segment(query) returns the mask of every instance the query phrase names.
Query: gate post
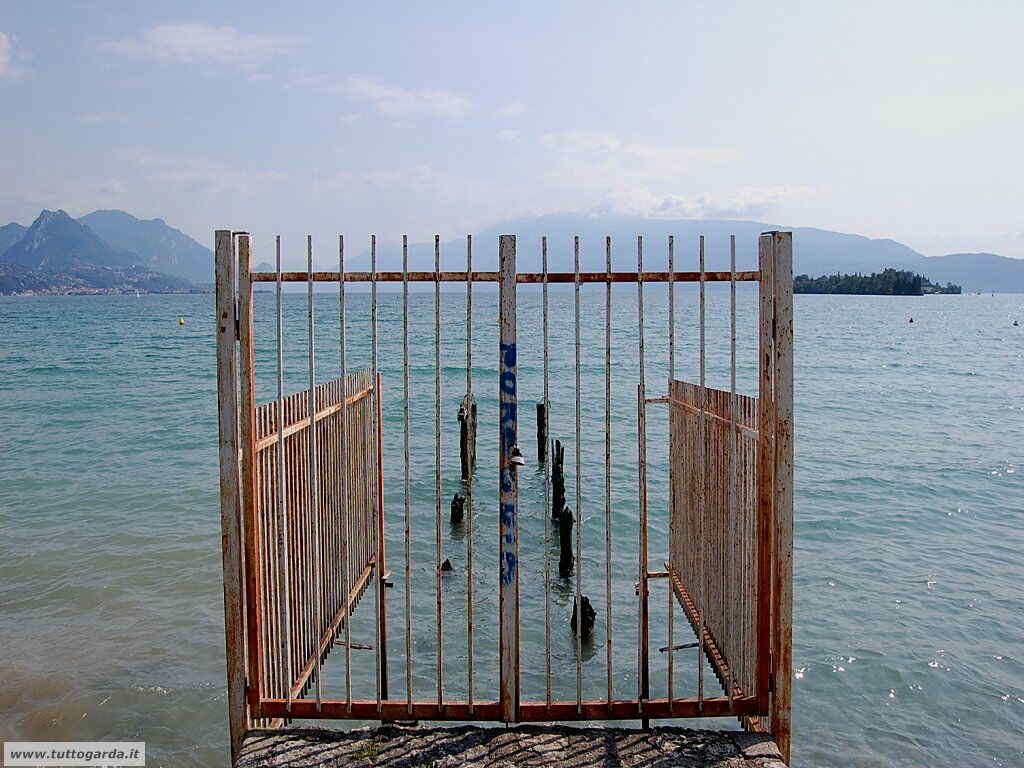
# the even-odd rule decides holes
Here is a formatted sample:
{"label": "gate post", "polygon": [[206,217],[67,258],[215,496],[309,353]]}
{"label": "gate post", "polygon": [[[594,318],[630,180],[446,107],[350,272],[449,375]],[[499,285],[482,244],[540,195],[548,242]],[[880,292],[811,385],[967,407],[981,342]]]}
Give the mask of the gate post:
{"label": "gate post", "polygon": [[241,536],[241,515],[237,388],[238,384],[238,366],[236,298],[236,267],[230,230],[217,230],[215,234],[215,264],[220,495],[223,583],[228,713],[232,765],[236,759],[246,731],[252,725],[246,702],[246,660]]}
{"label": "gate post", "polygon": [[499,386],[500,396],[499,427],[499,520],[499,637],[500,659],[500,708],[504,722],[518,721],[519,695],[519,535],[517,513],[518,480],[516,467],[511,460],[517,441],[516,306],[516,239],[514,235],[500,235],[499,240],[499,284],[500,288],[499,311]]}
{"label": "gate post", "polygon": [[237,306],[238,310],[237,331],[239,350],[239,441],[241,452],[241,496],[243,552],[247,670],[247,700],[250,712],[255,717],[259,717],[260,697],[266,693],[261,687],[264,679],[264,665],[262,621],[261,613],[263,594],[258,546],[260,540],[259,521],[257,514],[255,442],[256,424],[254,325],[253,287],[251,271],[250,235],[244,232],[234,232],[237,237]]}
{"label": "gate post", "polygon": [[756,628],[756,690],[759,714],[768,714],[771,708],[770,699],[772,663],[771,655],[772,533],[773,526],[775,433],[774,346],[774,253],[772,233],[762,233],[758,240],[759,289],[758,388],[757,412],[758,438],[756,453],[757,587]]}
{"label": "gate post", "polygon": [[792,660],[792,615],[794,452],[793,433],[793,299],[792,232],[775,232],[771,234],[774,265],[774,345],[775,433],[773,564],[772,614],[773,618],[772,649],[774,687],[770,719],[772,735],[788,765],[790,759]]}

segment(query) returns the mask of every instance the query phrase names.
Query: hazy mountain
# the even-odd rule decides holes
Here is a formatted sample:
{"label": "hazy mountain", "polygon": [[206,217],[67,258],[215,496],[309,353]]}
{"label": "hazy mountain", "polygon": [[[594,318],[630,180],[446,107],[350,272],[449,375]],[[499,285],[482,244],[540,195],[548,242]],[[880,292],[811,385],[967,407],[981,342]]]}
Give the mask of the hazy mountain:
{"label": "hazy mountain", "polygon": [[[988,254],[957,254],[930,258],[892,239],[878,239],[814,228],[794,228],[771,223],[734,220],[664,220],[635,217],[558,214],[509,220],[474,234],[474,269],[496,270],[498,236],[503,233],[517,233],[517,267],[519,271],[541,271],[540,236],[548,236],[549,271],[571,271],[573,267],[573,235],[581,235],[581,268],[584,272],[605,270],[605,235],[612,236],[613,269],[621,272],[635,269],[637,261],[637,233],[643,233],[644,266],[648,269],[663,269],[667,262],[667,236],[675,235],[674,259],[677,271],[696,270],[699,266],[698,236],[705,235],[705,267],[708,271],[729,269],[729,235],[735,235],[737,269],[757,268],[757,236],[762,232],[777,229],[792,230],[794,238],[794,273],[815,276],[839,273],[873,273],[889,267],[913,270],[937,283],[955,282],[966,290],[996,290],[1006,292],[1024,292],[1024,261]],[[442,242],[442,269],[464,269],[466,255],[465,237]],[[433,270],[434,260],[433,242],[409,244],[410,269]],[[381,269],[400,269],[401,252],[399,243],[380,241],[377,259]],[[364,251],[351,269],[366,269],[369,259]]]}
{"label": "hazy mountain", "polygon": [[1024,259],[1015,259],[988,253],[957,253],[943,256],[923,258],[911,265],[914,270],[930,278],[934,282],[951,282],[961,285],[965,292],[975,291],[1013,293],[1024,293]]}
{"label": "hazy mountain", "polygon": [[[88,226],[72,218],[64,210],[52,211],[44,210],[23,234],[0,255],[0,293],[13,294],[120,293],[129,292],[180,292],[194,289],[189,280],[164,274],[141,263],[136,253],[111,246]],[[3,231],[17,232],[18,225],[8,225]]]}
{"label": "hazy mountain", "polygon": [[[517,233],[517,270],[541,271],[540,238],[547,235],[550,271],[573,270],[573,235],[581,235],[581,270],[602,271],[605,267],[605,235],[612,236],[614,271],[636,269],[637,233],[644,233],[644,267],[659,270],[666,266],[668,234],[675,235],[675,265],[678,270],[698,269],[698,237],[705,235],[705,266],[709,271],[729,268],[729,235],[736,235],[737,269],[757,268],[757,235],[771,229],[792,229],[794,236],[794,273],[818,276],[839,273],[873,273],[888,267],[913,270],[938,283],[954,282],[968,291],[1024,292],[1024,261],[983,253],[965,253],[929,258],[898,242],[812,228],[791,228],[770,223],[735,220],[669,220],[607,215],[556,214],[508,220],[474,234],[474,269],[496,270],[498,234]],[[98,210],[76,221],[62,211],[43,211],[28,229],[13,223],[0,228],[0,262],[23,268],[16,277],[9,267],[2,276],[8,286],[13,279],[45,284],[45,272],[64,271],[65,285],[104,285],[121,280],[127,289],[143,275],[174,276],[206,285],[212,282],[213,252],[160,219],[142,220],[120,210]],[[442,269],[464,269],[467,248],[464,237],[442,242]],[[384,270],[401,269],[401,243],[381,239],[378,248],[378,267]],[[434,261],[433,242],[410,244],[410,269],[433,270]],[[350,261],[349,269],[368,269],[369,255],[365,250]],[[131,268],[136,272],[113,276],[86,267]],[[169,290],[179,290],[183,283],[162,283]],[[270,264],[259,264],[259,271],[274,271]],[[78,276],[67,271],[78,267]]]}
{"label": "hazy mountain", "polygon": [[213,283],[213,255],[210,250],[180,231],[167,225],[163,219],[141,220],[121,210],[98,210],[79,219],[115,249],[135,252],[139,264],[170,275],[181,277],[199,283]]}
{"label": "hazy mountain", "polygon": [[131,265],[137,260],[133,254],[116,250],[109,245],[87,226],[72,218],[63,210],[54,211],[44,210],[18,241],[5,250],[0,261],[30,268],[56,270],[85,265],[114,267]]}
{"label": "hazy mountain", "polygon": [[27,231],[27,228],[17,223],[14,222],[0,227],[0,256],[12,245],[22,238]]}
{"label": "hazy mountain", "polygon": [[[571,271],[573,267],[573,235],[581,236],[581,270],[600,271],[605,269],[605,235],[612,236],[614,270],[625,271],[635,268],[637,261],[637,233],[644,233],[644,268],[661,269],[667,264],[667,235],[675,236],[675,263],[677,271],[696,270],[699,266],[698,237],[705,234],[705,267],[709,270],[729,269],[729,236],[736,235],[737,269],[757,268],[757,237],[762,232],[786,227],[768,223],[736,220],[668,220],[618,216],[589,216],[570,214],[556,214],[508,220],[474,235],[474,268],[484,270],[496,270],[498,234],[517,233],[517,266],[520,271],[539,271],[541,267],[540,238],[548,235],[549,270],[554,271]],[[874,270],[923,258],[922,254],[898,242],[810,228],[795,228],[794,270],[814,275],[838,271]],[[465,238],[442,243],[442,268],[456,269],[465,264]],[[433,269],[433,243],[410,244],[410,269]],[[379,246],[379,261],[384,269],[401,268],[400,246],[392,241]],[[363,253],[359,266],[363,268],[369,259]]]}

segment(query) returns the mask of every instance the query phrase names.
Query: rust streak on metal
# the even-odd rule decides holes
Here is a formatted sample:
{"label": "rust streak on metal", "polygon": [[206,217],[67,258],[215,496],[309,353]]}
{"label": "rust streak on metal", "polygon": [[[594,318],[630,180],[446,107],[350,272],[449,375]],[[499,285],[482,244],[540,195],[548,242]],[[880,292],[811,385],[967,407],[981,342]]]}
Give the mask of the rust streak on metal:
{"label": "rust streak on metal", "polygon": [[[610,702],[603,699],[583,701],[578,712],[576,701],[524,702],[519,705],[521,722],[574,721],[613,719],[620,720],[636,719],[637,703],[632,700],[614,700]],[[460,721],[476,719],[501,720],[501,704],[495,701],[475,702],[472,716],[466,702],[448,702],[439,707],[434,701],[413,701],[412,718],[419,720]],[[315,710],[315,702],[307,700],[292,701],[291,717],[301,719],[324,717],[335,719],[378,719],[376,700],[353,700],[350,715],[343,700],[323,699],[320,713]],[[716,697],[703,700],[703,713],[699,708],[699,700],[692,698],[678,698],[671,701],[673,717],[727,716],[729,712],[729,700],[725,697]],[[670,705],[666,698],[644,700],[644,710],[652,718],[668,717]],[[406,702],[387,701],[382,704],[381,716],[385,719],[407,719]],[[757,702],[753,697],[735,698],[735,712],[740,715],[755,715]],[[281,699],[264,699],[261,703],[262,711],[269,716],[283,716],[285,701]]]}
{"label": "rust streak on metal", "polygon": [[[668,282],[700,282],[700,273],[691,271],[670,273],[666,271],[647,271],[638,276],[636,272],[580,272],[580,283],[635,283],[639,281],[651,283]],[[491,282],[497,283],[500,279],[499,272],[481,271],[444,271],[439,274],[432,271],[409,271],[408,282]],[[396,271],[381,271],[374,273],[366,271],[345,272],[345,282],[371,282],[374,278],[378,282],[402,282],[404,273]],[[523,272],[516,274],[516,283],[543,284],[544,272]],[[548,272],[548,282],[573,284],[575,280],[575,272]],[[330,271],[317,271],[313,273],[313,282],[338,282],[341,274]],[[705,272],[705,282],[730,282],[732,274],[728,271]],[[282,272],[281,280],[285,282],[307,282],[307,272]],[[277,272],[252,272],[252,282],[277,282]],[[757,282],[760,278],[759,271],[738,271],[735,278],[739,282]]]}
{"label": "rust streak on metal", "polygon": [[[291,689],[292,705],[295,706],[300,703],[299,699],[314,670],[318,652],[321,659],[329,652],[342,621],[347,619],[349,610],[353,609],[359,601],[373,572],[373,565],[368,565],[363,571],[352,587],[347,601],[337,612],[321,636],[317,645],[317,650],[308,660],[301,670],[294,684]],[[326,703],[327,699],[321,698],[321,704]],[[274,713],[261,713],[273,716]],[[376,699],[373,704],[376,711]],[[343,707],[346,702],[342,701]]]}
{"label": "rust streak on metal", "polygon": [[[355,404],[370,395],[373,391],[373,387],[368,387],[346,398],[345,403],[336,403],[318,410],[314,420],[319,421],[340,411],[344,408]],[[307,416],[285,426],[282,438],[286,438],[309,427],[311,419]],[[255,447],[256,452],[260,452],[277,443],[279,436],[275,433],[264,437],[258,440]]]}

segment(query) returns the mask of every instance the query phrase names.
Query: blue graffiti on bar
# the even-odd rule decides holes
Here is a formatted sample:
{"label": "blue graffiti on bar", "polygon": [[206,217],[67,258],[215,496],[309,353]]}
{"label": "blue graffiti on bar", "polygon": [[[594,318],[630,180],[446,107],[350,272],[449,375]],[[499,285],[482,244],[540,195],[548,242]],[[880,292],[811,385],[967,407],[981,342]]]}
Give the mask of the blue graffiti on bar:
{"label": "blue graffiti on bar", "polygon": [[[506,461],[517,441],[517,405],[515,401],[517,385],[516,374],[514,368],[516,364],[516,344],[501,343],[500,350],[502,363],[507,369],[500,374],[500,388],[502,397],[508,396],[512,398],[512,402],[500,402],[500,428],[502,451]],[[506,546],[500,565],[500,577],[502,582],[508,585],[512,583],[518,563],[514,549],[517,520],[517,511],[514,496],[512,502],[502,502],[499,507],[500,520],[504,531],[504,542]],[[502,494],[513,494],[515,487],[513,469],[506,463],[501,467],[500,478],[500,487]]]}

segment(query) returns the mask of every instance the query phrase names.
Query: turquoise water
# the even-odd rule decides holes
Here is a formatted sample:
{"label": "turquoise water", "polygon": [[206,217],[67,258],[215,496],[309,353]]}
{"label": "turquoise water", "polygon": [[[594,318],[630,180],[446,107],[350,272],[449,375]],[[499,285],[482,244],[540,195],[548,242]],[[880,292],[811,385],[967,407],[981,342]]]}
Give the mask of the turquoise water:
{"label": "turquoise water", "polygon": [[[1024,764],[1023,535],[1024,326],[1024,297],[983,296],[905,298],[796,296],[795,765],[939,766]],[[226,736],[216,445],[212,296],[0,298],[0,681],[0,739],[145,739],[154,766],[224,765]],[[613,610],[616,696],[635,691],[636,381],[635,288],[615,297]],[[417,697],[433,696],[433,296],[413,294],[413,340],[414,684]],[[524,697],[543,698],[543,547],[542,474],[536,467],[532,403],[541,395],[539,292],[521,289],[519,318],[521,441],[528,463],[522,475]],[[605,682],[603,556],[603,288],[585,292],[583,388],[583,588],[598,610],[597,640],[583,655],[584,695],[602,696]],[[477,509],[477,699],[494,699],[495,498],[492,472],[496,447],[496,345],[495,293],[476,291],[474,385],[480,400],[480,486]],[[447,501],[458,486],[457,405],[465,386],[464,297],[444,295],[444,550],[456,568],[445,584],[446,692],[452,697],[465,695],[465,537],[447,525]],[[381,296],[380,355],[386,388],[384,433],[388,550],[397,588],[390,593],[392,691],[404,696],[400,296]],[[572,293],[552,294],[553,435],[567,440],[568,503],[574,506]],[[575,696],[575,650],[568,624],[573,584],[554,581],[552,647],[556,698]],[[666,453],[664,415],[652,405],[649,427],[653,568],[664,560]],[[665,289],[650,288],[646,294],[648,392],[661,394],[667,373]],[[727,293],[709,291],[709,382],[728,386]],[[305,388],[305,297],[287,295],[288,390]],[[677,308],[677,376],[696,377],[695,292],[680,290]],[[337,375],[337,298],[325,293],[317,299],[319,375]],[[272,294],[259,294],[259,399],[273,395]],[[754,383],[753,295],[740,291],[739,389],[750,393]],[[368,364],[367,296],[355,295],[350,308],[350,365]],[[696,660],[684,650],[677,663],[676,695],[695,691]],[[654,587],[652,645],[664,645],[665,594]],[[344,672],[334,658],[324,674],[327,695],[340,695]],[[664,658],[654,653],[654,693],[664,692]],[[373,697],[372,675],[356,675],[356,695]],[[372,623],[353,621],[355,639],[372,642]],[[352,652],[361,669],[369,669],[367,651]]]}

